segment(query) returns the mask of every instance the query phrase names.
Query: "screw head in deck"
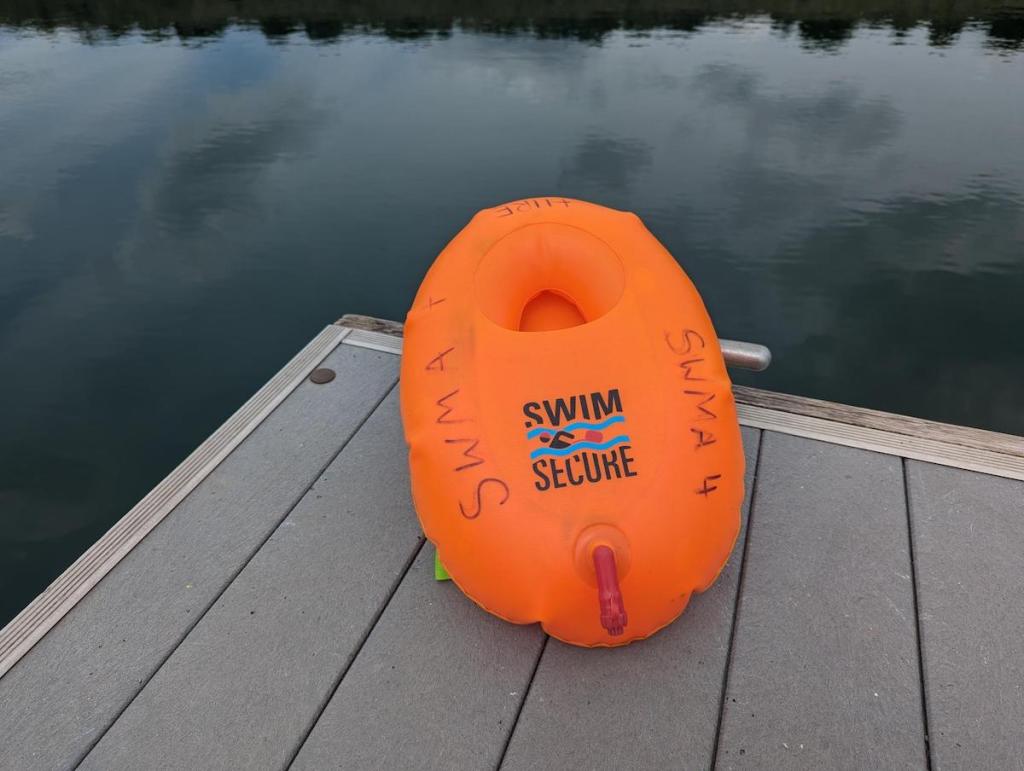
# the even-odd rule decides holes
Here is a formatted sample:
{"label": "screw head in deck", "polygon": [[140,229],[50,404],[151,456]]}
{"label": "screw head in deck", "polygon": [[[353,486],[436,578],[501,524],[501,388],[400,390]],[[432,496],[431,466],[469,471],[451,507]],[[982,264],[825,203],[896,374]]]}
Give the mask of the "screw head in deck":
{"label": "screw head in deck", "polygon": [[319,384],[325,384],[334,380],[336,376],[335,371],[329,368],[317,368],[310,374],[309,379],[312,383]]}

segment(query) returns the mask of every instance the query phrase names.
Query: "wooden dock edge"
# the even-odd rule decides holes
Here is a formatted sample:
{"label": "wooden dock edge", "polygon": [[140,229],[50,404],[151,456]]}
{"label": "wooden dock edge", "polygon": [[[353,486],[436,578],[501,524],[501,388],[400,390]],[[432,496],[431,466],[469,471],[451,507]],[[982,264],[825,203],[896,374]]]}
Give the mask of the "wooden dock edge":
{"label": "wooden dock edge", "polygon": [[[1024,481],[1024,437],[947,424],[916,418],[742,386],[733,385],[740,424],[842,445]],[[352,331],[344,343],[397,354],[402,352],[402,323],[356,315],[345,315],[335,323]]]}
{"label": "wooden dock edge", "polygon": [[219,428],[24,609],[0,631],[0,679],[23,656],[119,562],[246,438],[351,332],[350,328],[331,325],[324,329]]}

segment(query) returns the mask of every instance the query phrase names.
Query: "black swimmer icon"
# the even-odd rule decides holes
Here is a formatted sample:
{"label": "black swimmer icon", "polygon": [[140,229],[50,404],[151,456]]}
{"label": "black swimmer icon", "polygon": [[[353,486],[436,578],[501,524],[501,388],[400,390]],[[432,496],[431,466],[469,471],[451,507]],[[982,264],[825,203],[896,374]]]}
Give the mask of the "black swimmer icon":
{"label": "black swimmer icon", "polygon": [[[574,434],[568,431],[558,430],[553,436],[543,435],[539,438],[541,442],[550,442],[549,446],[553,449],[562,449],[570,446],[574,439]],[[565,441],[563,437],[567,438],[570,441]]]}

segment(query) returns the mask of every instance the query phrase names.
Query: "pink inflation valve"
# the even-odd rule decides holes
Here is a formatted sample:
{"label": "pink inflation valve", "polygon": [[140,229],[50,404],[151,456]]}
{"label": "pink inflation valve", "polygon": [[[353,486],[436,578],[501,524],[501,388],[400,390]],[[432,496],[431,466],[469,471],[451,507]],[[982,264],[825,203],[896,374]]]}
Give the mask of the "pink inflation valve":
{"label": "pink inflation valve", "polygon": [[593,560],[597,583],[601,626],[612,636],[618,636],[622,634],[627,623],[627,616],[619,583],[614,552],[608,546],[600,545],[593,550]]}

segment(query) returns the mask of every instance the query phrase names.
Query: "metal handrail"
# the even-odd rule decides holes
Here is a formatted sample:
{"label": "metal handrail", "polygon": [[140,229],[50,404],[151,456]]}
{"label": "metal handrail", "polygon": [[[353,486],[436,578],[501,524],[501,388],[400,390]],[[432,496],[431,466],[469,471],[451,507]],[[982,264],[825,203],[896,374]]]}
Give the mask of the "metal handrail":
{"label": "metal handrail", "polygon": [[719,344],[727,366],[741,368],[756,371],[763,371],[770,365],[772,358],[771,350],[763,345],[746,342],[724,339],[720,339]]}

